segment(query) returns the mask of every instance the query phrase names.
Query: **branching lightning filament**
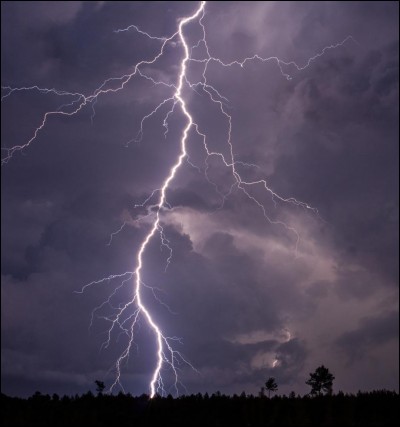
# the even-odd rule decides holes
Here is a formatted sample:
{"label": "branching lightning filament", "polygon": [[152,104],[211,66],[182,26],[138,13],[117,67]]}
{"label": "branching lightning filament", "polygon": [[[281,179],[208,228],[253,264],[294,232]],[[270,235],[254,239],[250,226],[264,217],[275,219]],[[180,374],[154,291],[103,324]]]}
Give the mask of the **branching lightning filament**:
{"label": "branching lightning filament", "polygon": [[[78,293],[83,293],[88,288],[106,282],[121,281],[106,300],[92,311],[91,326],[95,317],[103,307],[109,306],[113,313],[108,316],[99,316],[110,324],[103,347],[109,347],[113,334],[117,333],[127,335],[127,344],[115,363],[115,379],[111,386],[110,391],[121,385],[121,369],[128,360],[134,341],[135,329],[142,318],[153,334],[156,344],[156,363],[149,384],[150,397],[166,392],[163,376],[163,369],[168,368],[172,371],[174,380],[172,386],[179,395],[178,366],[183,363],[193,367],[181,353],[174,349],[174,342],[179,338],[166,336],[143,300],[143,288],[150,288],[156,300],[162,303],[154,292],[158,289],[145,284],[143,280],[143,271],[145,264],[146,251],[154,236],[158,235],[162,246],[168,250],[167,268],[172,258],[172,246],[164,233],[162,222],[162,212],[172,209],[167,200],[167,192],[178,171],[185,162],[203,172],[206,180],[213,186],[221,198],[221,209],[228,197],[236,190],[240,191],[259,208],[263,216],[272,224],[283,227],[295,236],[295,251],[299,242],[299,234],[294,227],[280,220],[271,219],[263,202],[250,192],[251,186],[263,189],[271,198],[274,204],[282,203],[291,204],[317,214],[317,210],[308,204],[295,198],[279,195],[270,187],[265,179],[251,180],[244,179],[240,173],[239,165],[251,168],[258,168],[255,164],[244,163],[236,159],[234,148],[231,138],[232,130],[232,118],[225,106],[227,99],[219,90],[207,81],[208,64],[214,63],[222,67],[245,67],[248,62],[253,61],[263,62],[270,61],[275,62],[284,78],[290,80],[291,76],[285,71],[285,67],[290,66],[299,71],[308,67],[328,50],[337,48],[353,38],[349,36],[339,43],[327,46],[306,61],[304,65],[299,65],[292,61],[286,62],[276,57],[264,58],[258,55],[226,62],[211,55],[207,40],[204,21],[206,2],[202,1],[192,15],[180,19],[175,33],[166,37],[152,35],[135,25],[114,32],[134,31],[161,45],[156,56],[138,62],[131,73],[107,79],[91,94],[68,92],[52,88],[42,88],[35,85],[28,87],[18,87],[2,86],[2,101],[21,92],[38,92],[44,95],[51,94],[66,100],[56,110],[46,112],[29,140],[24,143],[3,149],[2,165],[7,164],[17,152],[25,150],[39,137],[40,133],[52,116],[74,116],[87,106],[93,110],[91,120],[95,119],[95,105],[102,96],[123,90],[127,83],[135,77],[149,80],[155,85],[161,85],[172,92],[141,120],[139,132],[132,140],[140,141],[144,133],[145,122],[150,119],[165,106],[169,108],[162,121],[166,136],[169,130],[168,125],[169,119],[176,114],[182,114],[185,121],[182,127],[179,154],[164,180],[140,206],[147,210],[147,214],[140,217],[137,221],[144,219],[147,227],[150,222],[150,229],[141,244],[135,258],[133,271],[112,275],[85,285]],[[184,89],[205,94],[211,102],[218,106],[222,119],[226,121],[228,129],[226,140],[228,155],[210,148],[207,138],[189,108],[184,95]],[[165,54],[165,47],[169,44],[177,45],[183,52],[175,84],[155,79],[145,73],[144,68],[154,64]],[[230,172],[234,182],[227,192],[223,192],[209,176],[209,160],[213,157],[217,157]],[[192,163],[188,154],[187,145],[190,132],[195,132],[202,142],[206,158],[204,168]],[[185,32],[192,22],[200,26],[202,35],[195,45],[189,45]],[[113,301],[118,292],[124,287],[132,286],[133,281],[132,298],[124,304],[116,305]],[[187,70],[190,63],[202,64],[202,75],[199,81],[190,81]],[[108,244],[111,244],[114,236],[123,230],[127,222],[124,221],[120,228],[111,234]],[[204,52],[203,57],[195,58],[193,53],[200,50]]]}

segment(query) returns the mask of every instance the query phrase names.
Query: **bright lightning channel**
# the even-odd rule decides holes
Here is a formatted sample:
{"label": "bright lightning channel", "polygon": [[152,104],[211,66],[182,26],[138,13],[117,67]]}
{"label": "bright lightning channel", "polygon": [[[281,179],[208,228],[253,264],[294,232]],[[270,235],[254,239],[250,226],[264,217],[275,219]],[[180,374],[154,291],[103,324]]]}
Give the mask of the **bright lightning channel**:
{"label": "bright lightning channel", "polygon": [[[221,197],[221,207],[235,189],[240,190],[261,209],[262,214],[270,223],[282,226],[296,236],[296,252],[300,236],[295,228],[281,221],[270,219],[263,203],[250,193],[248,189],[253,186],[259,186],[269,193],[275,205],[279,202],[292,204],[318,214],[316,209],[307,204],[292,197],[283,197],[272,190],[265,179],[251,181],[243,180],[236,166],[259,167],[236,160],[231,139],[232,127],[232,118],[227,112],[223,104],[229,100],[207,81],[208,66],[212,61],[223,67],[238,66],[242,68],[250,61],[268,62],[275,61],[283,77],[290,80],[291,76],[284,71],[284,67],[292,66],[298,71],[304,70],[328,50],[337,48],[354,39],[349,35],[342,42],[324,47],[321,51],[310,58],[301,66],[292,61],[286,62],[276,57],[263,58],[257,54],[243,59],[226,62],[211,55],[206,39],[206,31],[203,21],[205,14],[206,1],[202,1],[194,13],[180,20],[177,31],[169,37],[156,37],[142,30],[136,24],[114,32],[118,33],[133,30],[149,39],[161,42],[161,48],[152,59],[139,61],[133,68],[132,73],[107,79],[92,93],[88,95],[49,88],[41,88],[37,86],[23,87],[2,86],[3,93],[1,102],[17,92],[31,91],[65,97],[68,101],[53,111],[46,112],[32,136],[26,143],[8,148],[1,148],[6,153],[2,159],[2,165],[7,164],[15,153],[27,149],[37,138],[51,116],[64,115],[73,116],[87,106],[91,106],[92,112],[91,121],[96,116],[94,107],[100,96],[121,91],[133,77],[138,76],[150,81],[155,85],[161,85],[174,90],[170,97],[166,98],[141,120],[139,133],[133,140],[140,141],[144,132],[144,123],[166,105],[171,105],[162,123],[165,129],[165,137],[168,132],[168,120],[178,104],[186,120],[180,141],[180,152],[163,183],[142,203],[134,206],[147,208],[147,213],[135,221],[153,217],[150,230],[141,244],[136,257],[136,270],[114,275],[84,285],[78,293],[82,293],[89,287],[118,279],[123,279],[106,300],[92,311],[90,326],[97,312],[107,305],[113,309],[113,314],[109,316],[97,316],[111,323],[103,348],[110,345],[113,332],[117,329],[128,337],[128,343],[115,364],[115,380],[110,388],[110,392],[118,385],[123,389],[120,381],[122,364],[127,361],[134,341],[134,329],[141,316],[146,320],[156,339],[156,363],[149,386],[151,399],[158,393],[165,394],[162,370],[165,364],[173,371],[175,394],[179,394],[178,365],[183,362],[195,369],[179,352],[173,349],[172,341],[180,341],[179,337],[166,337],[141,298],[143,287],[150,288],[156,300],[163,304],[155,294],[156,289],[145,284],[142,279],[142,273],[146,248],[156,233],[160,236],[161,245],[169,250],[166,269],[172,259],[172,249],[162,227],[160,214],[165,209],[171,208],[167,201],[167,192],[184,160],[200,171],[202,169],[191,162],[187,152],[187,141],[189,132],[192,128],[202,140],[206,156],[204,172],[205,177]],[[227,142],[229,149],[229,159],[222,152],[210,150],[206,136],[195,121],[188,108],[182,93],[185,84],[197,94],[200,89],[219,107],[228,124]],[[165,46],[169,43],[175,45],[178,38],[185,54],[180,62],[179,73],[176,85],[157,80],[145,74],[141,67],[153,65],[164,53]],[[208,175],[209,158],[214,156],[221,159],[225,167],[230,168],[234,181],[228,192],[223,193]],[[196,20],[202,29],[202,38],[193,46],[189,46],[184,33],[184,27]],[[134,279],[133,298],[125,304],[115,306],[112,300],[120,289]],[[204,64],[202,80],[194,82],[188,81],[187,66],[189,62]],[[192,57],[193,51],[203,46],[206,54],[200,59]],[[128,222],[124,221],[121,227],[110,235],[109,245],[115,235],[122,231]],[[149,205],[157,194],[158,200],[155,204]],[[276,359],[273,366],[278,364]],[[128,311],[134,308],[133,312]]]}

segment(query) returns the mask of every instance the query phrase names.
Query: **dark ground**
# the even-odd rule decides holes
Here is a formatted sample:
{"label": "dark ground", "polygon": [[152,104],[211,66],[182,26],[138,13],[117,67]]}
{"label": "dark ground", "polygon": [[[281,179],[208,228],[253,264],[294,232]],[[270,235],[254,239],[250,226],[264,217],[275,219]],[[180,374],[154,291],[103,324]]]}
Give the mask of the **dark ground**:
{"label": "dark ground", "polygon": [[5,426],[116,426],[200,426],[204,427],[209,426],[387,426],[398,425],[399,393],[382,390],[351,395],[341,393],[331,396],[304,397],[296,396],[276,396],[272,398],[244,395],[224,396],[218,392],[210,396],[201,394],[174,398],[170,396],[165,398],[157,397],[151,399],[146,395],[135,397],[121,393],[117,396],[103,395],[94,396],[91,391],[81,396],[67,397],[43,395],[38,392],[28,399],[12,398],[2,394],[1,399],[2,414],[0,423]]}

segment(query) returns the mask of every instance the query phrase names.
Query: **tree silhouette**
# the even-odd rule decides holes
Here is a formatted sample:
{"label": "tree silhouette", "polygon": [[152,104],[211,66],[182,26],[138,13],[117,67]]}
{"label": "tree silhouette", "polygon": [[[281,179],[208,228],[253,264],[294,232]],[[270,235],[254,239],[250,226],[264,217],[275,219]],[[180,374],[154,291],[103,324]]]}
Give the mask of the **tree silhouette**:
{"label": "tree silhouette", "polygon": [[27,399],[9,397],[1,393],[0,398],[1,409],[0,419],[1,425],[13,427],[22,426],[59,427],[68,426],[116,426],[120,427],[177,426],[266,426],[278,425],[319,426],[325,425],[335,426],[393,426],[398,424],[399,393],[382,390],[369,392],[359,392],[355,395],[341,393],[327,398],[313,399],[306,397],[295,396],[293,391],[290,396],[276,396],[272,399],[264,398],[259,399],[250,394],[229,396],[222,394],[209,396],[200,394],[184,395],[178,398],[155,396],[150,402],[147,394],[135,397],[121,392],[117,395],[105,394],[95,398],[90,391],[80,396],[64,396],[59,399],[38,392]]}
{"label": "tree silhouette", "polygon": [[99,395],[103,395],[102,394],[105,388],[105,386],[104,382],[97,380],[95,380],[96,387],[96,391],[97,391]]}
{"label": "tree silhouette", "polygon": [[328,371],[330,370],[322,365],[316,369],[314,373],[310,373],[310,378],[305,383],[311,387],[311,394],[316,395],[320,395],[324,392],[329,395],[332,394],[332,390],[333,380],[336,378]]}
{"label": "tree silhouette", "polygon": [[278,387],[274,377],[270,377],[265,384],[266,391],[267,389],[268,391],[268,396],[270,399],[270,395],[271,391],[274,392],[278,390]]}

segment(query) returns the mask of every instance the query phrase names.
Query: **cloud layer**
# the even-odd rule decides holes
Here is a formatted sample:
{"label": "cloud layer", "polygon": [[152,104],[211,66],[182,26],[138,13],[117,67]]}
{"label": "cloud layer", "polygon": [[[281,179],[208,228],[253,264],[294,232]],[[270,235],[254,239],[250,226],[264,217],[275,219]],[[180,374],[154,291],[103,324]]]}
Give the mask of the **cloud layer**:
{"label": "cloud layer", "polygon": [[[179,348],[200,374],[182,366],[181,379],[189,392],[257,392],[270,375],[277,379],[280,392],[306,392],[305,379],[321,363],[335,373],[335,390],[398,388],[398,4],[393,2],[311,2],[209,3],[204,21],[211,54],[228,62],[254,55],[275,56],[303,64],[323,47],[353,36],[355,40],[328,52],[288,82],[273,61],[226,69],[210,63],[208,79],[229,101],[227,108],[232,116],[232,142],[237,160],[259,165],[240,169],[245,179],[265,179],[277,194],[305,201],[318,209],[318,214],[286,203],[276,203],[258,187],[248,191],[263,201],[270,219],[294,226],[300,237],[282,225],[268,223],[257,205],[236,188],[223,204],[219,193],[227,192],[234,181],[218,159],[210,159],[207,173],[218,189],[187,162],[177,175],[167,196],[172,209],[163,215],[164,230],[173,250],[173,259],[165,272],[167,253],[154,238],[146,254],[144,282],[162,289],[156,293],[171,309],[157,303],[150,292],[145,296],[167,335],[183,337]],[[178,114],[171,119],[165,139],[161,112],[145,124],[142,143],[125,145],[137,135],[141,121],[169,91],[138,77],[121,93],[98,98],[94,120],[90,106],[74,118],[52,118],[30,149],[18,154],[2,169],[2,391],[9,394],[26,395],[38,389],[44,392],[75,393],[93,388],[94,379],[113,381],[109,372],[123,344],[123,339],[99,353],[107,325],[100,317],[89,330],[90,314],[122,280],[109,281],[76,295],[82,285],[105,276],[134,270],[136,252],[150,224],[135,221],[141,212],[133,206],[144,200],[166,175],[176,156],[183,118]],[[42,86],[89,93],[108,77],[123,75],[141,58],[153,55],[159,45],[134,32],[114,34],[113,30],[135,24],[157,36],[171,35],[179,18],[194,10],[196,3],[76,2],[7,2],[2,5],[2,86]],[[55,96],[21,93],[3,100],[2,145],[11,146],[28,140],[45,111],[61,104]],[[123,372],[123,387],[134,394],[146,392],[154,363],[152,338],[143,320],[136,341],[138,345]],[[226,150],[227,119],[202,93],[187,92],[188,104],[212,149]],[[170,47],[166,59],[145,72],[168,83],[174,82],[182,47]],[[191,133],[188,145],[191,162],[204,169],[205,154],[199,137]],[[188,31],[189,40],[196,40],[200,30],[195,24]],[[132,295],[129,284],[122,288],[119,301]],[[199,72],[195,65],[189,71],[192,77]],[[125,222],[122,232],[110,238]]]}

